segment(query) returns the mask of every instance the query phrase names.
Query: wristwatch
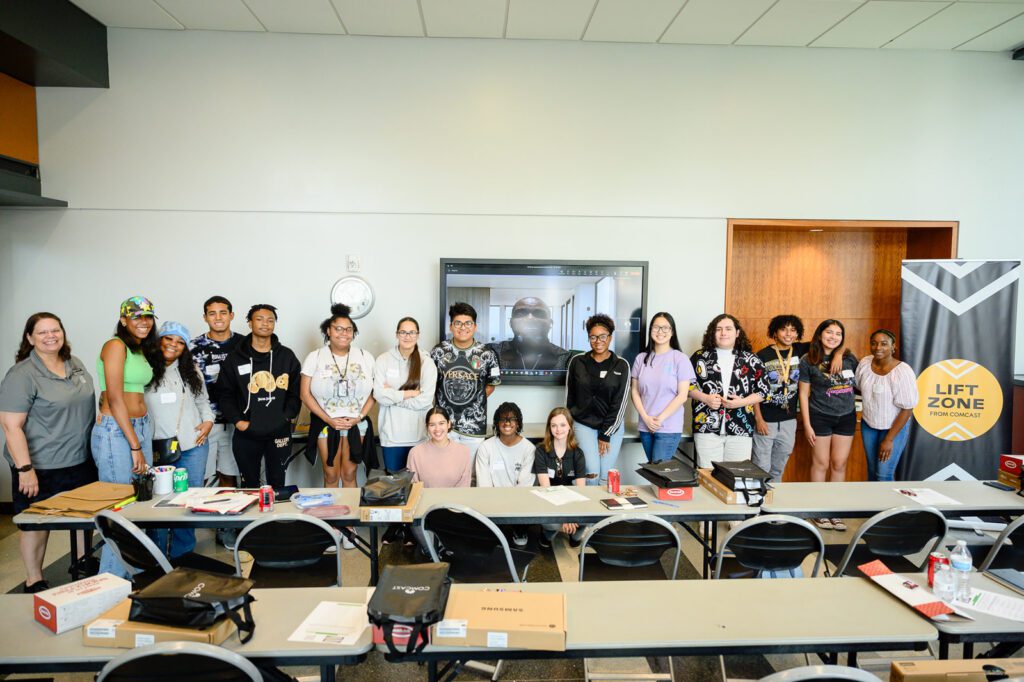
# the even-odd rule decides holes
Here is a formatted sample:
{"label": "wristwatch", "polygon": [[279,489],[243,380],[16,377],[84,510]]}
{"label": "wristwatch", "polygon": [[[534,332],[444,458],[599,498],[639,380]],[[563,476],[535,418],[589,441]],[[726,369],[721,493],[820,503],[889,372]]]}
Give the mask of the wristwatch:
{"label": "wristwatch", "polygon": [[30,463],[20,467],[16,467],[16,471],[20,473],[24,473],[33,470],[33,465]]}

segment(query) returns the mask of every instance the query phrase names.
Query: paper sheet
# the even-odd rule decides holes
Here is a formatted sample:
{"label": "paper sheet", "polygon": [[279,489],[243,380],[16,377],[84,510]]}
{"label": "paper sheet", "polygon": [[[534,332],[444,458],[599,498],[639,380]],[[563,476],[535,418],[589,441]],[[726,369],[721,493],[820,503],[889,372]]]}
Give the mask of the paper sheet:
{"label": "paper sheet", "polygon": [[966,602],[956,601],[955,605],[990,615],[1020,622],[1024,622],[1024,599],[1002,595],[989,591],[972,588],[972,594],[970,600]]}
{"label": "paper sheet", "polygon": [[324,601],[319,603],[287,640],[295,642],[333,644],[344,646],[354,645],[368,626],[367,608],[365,603],[353,603]]}
{"label": "paper sheet", "polygon": [[961,503],[949,497],[928,488],[894,488],[895,491],[913,501],[925,506],[939,506],[960,505]]}
{"label": "paper sheet", "polygon": [[554,505],[559,506],[575,502],[587,501],[590,499],[566,486],[552,486],[552,487],[536,489],[531,492],[536,495],[549,502]]}

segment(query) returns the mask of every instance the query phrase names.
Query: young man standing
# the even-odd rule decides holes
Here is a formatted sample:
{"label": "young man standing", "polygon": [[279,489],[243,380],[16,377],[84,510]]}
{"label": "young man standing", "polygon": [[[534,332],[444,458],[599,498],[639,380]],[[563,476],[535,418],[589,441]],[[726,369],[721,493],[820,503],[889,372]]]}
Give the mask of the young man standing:
{"label": "young man standing", "polygon": [[486,435],[487,398],[500,382],[500,369],[495,353],[474,340],[477,313],[471,305],[462,302],[451,305],[449,310],[451,341],[445,340],[435,346],[429,353],[437,368],[436,405],[447,412],[454,424],[448,438],[467,445],[473,457]]}
{"label": "young man standing", "polygon": [[[477,487],[529,487],[534,485],[536,477],[533,468],[536,447],[521,435],[523,418],[520,408],[513,402],[505,402],[498,407],[494,415],[494,431],[497,435],[484,441],[477,451],[475,466],[476,482]],[[512,526],[511,533],[514,544],[521,547],[526,545],[528,540],[525,526]]]}
{"label": "young man standing", "polygon": [[761,404],[754,404],[755,426],[752,455],[753,463],[770,474],[773,481],[780,481],[795,444],[795,440],[800,357],[807,352],[808,343],[797,343],[802,338],[804,327],[801,319],[794,315],[777,315],[770,320],[767,334],[774,342],[757,353],[764,364],[770,387],[770,393]]}
{"label": "young man standing", "polygon": [[219,406],[225,422],[235,426],[232,447],[241,477],[242,487],[251,488],[260,486],[261,462],[265,464],[267,483],[275,487],[285,486],[285,463],[291,451],[291,428],[301,406],[300,393],[300,365],[292,350],[282,345],[274,333],[277,317],[276,308],[268,304],[258,304],[250,308],[247,318],[252,333],[241,340],[222,365],[216,389]]}

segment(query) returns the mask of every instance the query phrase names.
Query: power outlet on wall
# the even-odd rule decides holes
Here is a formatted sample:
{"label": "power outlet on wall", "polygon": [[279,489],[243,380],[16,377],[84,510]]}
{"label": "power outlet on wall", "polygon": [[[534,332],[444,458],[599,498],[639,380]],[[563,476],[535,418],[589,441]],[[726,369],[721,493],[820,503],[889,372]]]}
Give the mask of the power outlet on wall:
{"label": "power outlet on wall", "polygon": [[351,254],[347,256],[347,268],[348,272],[359,272],[361,268],[361,256]]}

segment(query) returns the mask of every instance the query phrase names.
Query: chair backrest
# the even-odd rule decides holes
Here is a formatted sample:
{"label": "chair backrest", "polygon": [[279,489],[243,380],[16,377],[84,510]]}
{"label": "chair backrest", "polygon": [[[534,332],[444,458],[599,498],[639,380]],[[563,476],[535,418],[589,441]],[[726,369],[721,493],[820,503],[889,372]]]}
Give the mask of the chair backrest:
{"label": "chair backrest", "polygon": [[676,551],[673,569],[669,579],[675,579],[681,553],[681,539],[671,524],[653,515],[640,513],[611,516],[603,519],[589,528],[582,539],[580,549],[580,568],[579,579],[583,581],[584,567],[583,554],[587,547],[592,548],[601,562],[613,566],[629,568],[649,566],[659,562],[666,550],[674,547]]}
{"label": "chair backrest", "polygon": [[779,571],[793,570],[802,565],[807,556],[813,553],[816,557],[811,577],[815,577],[819,571],[824,557],[824,543],[821,535],[815,527],[805,520],[787,515],[759,515],[744,522],[729,532],[720,547],[713,578],[720,578],[725,553],[731,551],[741,565],[752,570]]}
{"label": "chair backrest", "polygon": [[806,681],[825,682],[878,682],[878,677],[872,673],[856,668],[837,665],[811,665],[779,672],[760,678],[759,682],[802,682]]}
{"label": "chair backrest", "polygon": [[1024,550],[1024,514],[1007,525],[997,538],[994,544],[978,569],[980,571],[984,571],[991,567],[991,565],[1002,548],[1008,541],[1016,550]]}
{"label": "chair backrest", "polygon": [[[461,567],[466,567],[479,560],[492,555],[499,546],[503,552],[508,565],[511,582],[520,582],[507,540],[496,524],[479,512],[464,505],[442,503],[433,505],[425,512],[420,521],[433,562],[446,561],[457,570]],[[443,558],[438,552],[438,541],[445,552]]]}
{"label": "chair backrest", "polygon": [[859,542],[863,541],[872,554],[882,557],[904,557],[918,553],[927,548],[925,557],[941,543],[947,532],[946,518],[936,508],[917,506],[901,506],[879,512],[866,521],[853,536],[849,545],[838,565],[835,576],[839,577],[844,574]]}
{"label": "chair backrest", "polygon": [[138,680],[157,682],[165,680],[189,680],[193,682],[218,682],[239,681],[262,682],[262,675],[256,666],[239,654],[215,645],[196,642],[163,642],[133,649],[109,661],[102,669],[97,678],[97,682],[134,682]]}
{"label": "chair backrest", "polygon": [[303,513],[271,514],[252,522],[243,529],[237,538],[234,553],[236,575],[241,576],[240,552],[245,551],[252,555],[254,561],[262,567],[285,569],[312,565],[320,561],[325,550],[332,545],[336,547],[337,571],[337,584],[341,586],[341,534],[321,519]]}
{"label": "chair backrest", "polygon": [[140,528],[117,512],[103,510],[96,514],[94,521],[95,527],[106,545],[129,570],[133,574],[151,571],[171,572],[172,567],[166,556],[157,546]]}

